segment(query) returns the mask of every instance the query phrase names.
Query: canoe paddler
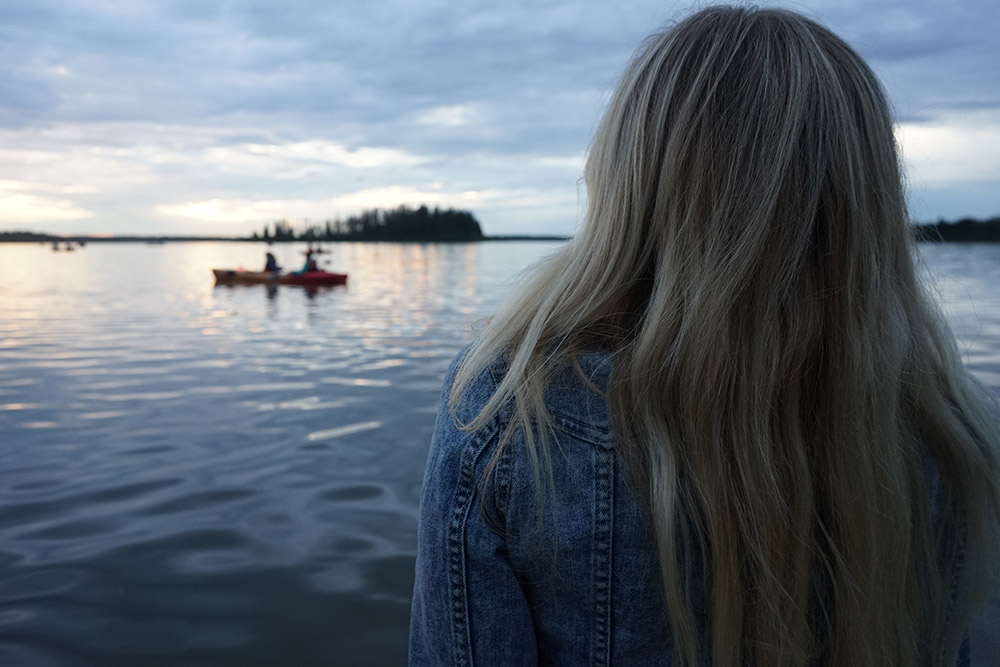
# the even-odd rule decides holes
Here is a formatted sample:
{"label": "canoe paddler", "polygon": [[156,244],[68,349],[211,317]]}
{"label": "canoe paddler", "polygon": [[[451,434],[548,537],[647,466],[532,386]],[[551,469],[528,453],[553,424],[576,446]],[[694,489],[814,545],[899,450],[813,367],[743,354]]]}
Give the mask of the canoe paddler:
{"label": "canoe paddler", "polygon": [[298,273],[298,274],[315,271],[319,271],[319,268],[312,256],[315,251],[311,246],[306,249],[305,253],[306,259],[303,267]]}

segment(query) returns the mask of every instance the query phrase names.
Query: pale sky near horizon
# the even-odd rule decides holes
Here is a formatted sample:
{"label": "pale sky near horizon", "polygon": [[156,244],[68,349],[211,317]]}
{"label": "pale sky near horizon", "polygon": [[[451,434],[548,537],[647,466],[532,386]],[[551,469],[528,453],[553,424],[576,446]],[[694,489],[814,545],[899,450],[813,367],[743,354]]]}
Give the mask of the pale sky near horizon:
{"label": "pale sky near horizon", "polygon": [[[582,167],[587,146],[611,90],[632,53],[645,36],[702,4],[629,0],[614,2],[383,0],[379,2],[314,2],[307,0],[0,0],[0,228],[67,234],[248,234],[275,219],[322,221],[376,207],[425,204],[472,210],[489,234],[573,233],[583,211]],[[859,50],[882,78],[896,112],[912,216],[917,220],[1000,216],[1000,3],[993,0],[809,0],[801,3],[763,2],[799,10],[829,26]]]}

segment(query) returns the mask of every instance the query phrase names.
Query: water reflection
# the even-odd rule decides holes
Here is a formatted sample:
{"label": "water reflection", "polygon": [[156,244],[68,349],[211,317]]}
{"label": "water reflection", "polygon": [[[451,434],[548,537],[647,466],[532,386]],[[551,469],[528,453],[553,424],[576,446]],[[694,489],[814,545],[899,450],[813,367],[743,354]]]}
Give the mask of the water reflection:
{"label": "water reflection", "polygon": [[[350,274],[348,286],[313,291],[293,286],[214,286],[211,266],[256,266],[263,262],[264,244],[91,244],[74,254],[53,254],[45,247],[0,245],[0,411],[3,464],[0,481],[0,664],[111,664],[128,656],[145,664],[185,662],[242,665],[256,662],[341,663],[350,657],[387,664],[403,662],[417,497],[444,366],[506,279],[545,248],[538,246],[339,244],[321,259],[327,268]],[[280,264],[294,267],[301,259],[301,246],[272,246]]]}
{"label": "water reflection", "polygon": [[1000,244],[926,244],[921,247],[930,274],[928,278],[933,289],[939,296],[943,310],[956,336],[967,363],[980,379],[1000,394],[1000,289]]}
{"label": "water reflection", "polygon": [[[53,253],[45,246],[0,245],[0,552],[0,663],[73,665],[140,664],[403,664],[419,488],[444,370],[451,357],[470,338],[469,325],[495,308],[516,272],[559,244],[336,244],[321,258],[326,268],[350,274],[347,286],[309,292],[297,286],[213,286],[212,266],[262,267],[265,244],[199,243],[191,244],[91,244],[73,253]],[[1000,388],[999,246],[931,246],[924,249],[949,316],[977,374]],[[270,246],[282,266],[298,266],[304,246]]]}

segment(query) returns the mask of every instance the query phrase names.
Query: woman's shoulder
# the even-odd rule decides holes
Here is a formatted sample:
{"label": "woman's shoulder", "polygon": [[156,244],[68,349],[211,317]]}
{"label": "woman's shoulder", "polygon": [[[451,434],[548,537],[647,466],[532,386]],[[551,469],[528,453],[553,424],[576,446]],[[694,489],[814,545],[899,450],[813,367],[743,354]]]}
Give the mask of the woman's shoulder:
{"label": "woman's shoulder", "polygon": [[444,403],[453,409],[453,415],[459,422],[466,423],[473,421],[485,407],[498,388],[508,369],[509,363],[506,353],[498,355],[476,372],[475,376],[468,381],[462,389],[461,400],[453,400],[457,377],[468,361],[473,345],[469,344],[460,350],[453,358],[446,372],[444,384]]}
{"label": "woman's shoulder", "polygon": [[[545,407],[556,426],[593,443],[607,447],[611,446],[610,432],[611,428],[607,402],[607,394],[612,366],[612,357],[608,352],[589,349],[548,359],[549,365],[544,393]],[[476,418],[486,406],[510,371],[510,356],[506,353],[499,353],[484,366],[464,385],[461,400],[455,403],[456,416],[460,422],[469,422]],[[446,376],[445,387],[449,395],[454,386],[456,377],[467,357],[471,346],[465,348],[453,359]],[[514,409],[513,401],[500,408],[497,416],[502,423],[507,422]]]}
{"label": "woman's shoulder", "polygon": [[608,448],[612,447],[611,432],[611,421],[608,406],[607,397],[612,367],[612,358],[609,353],[595,350],[584,350],[557,362],[545,389],[545,406],[557,426],[575,436],[596,445]]}

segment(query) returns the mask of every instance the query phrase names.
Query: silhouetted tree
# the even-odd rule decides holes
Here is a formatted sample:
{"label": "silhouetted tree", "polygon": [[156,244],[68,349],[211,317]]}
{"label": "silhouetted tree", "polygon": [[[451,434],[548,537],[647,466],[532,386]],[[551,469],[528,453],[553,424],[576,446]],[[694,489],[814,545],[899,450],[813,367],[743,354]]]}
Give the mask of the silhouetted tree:
{"label": "silhouetted tree", "polygon": [[443,210],[436,208],[432,211],[425,205],[413,210],[405,205],[390,210],[376,209],[368,210],[344,220],[326,221],[323,226],[307,224],[297,236],[287,220],[275,221],[274,241],[296,240],[319,241],[355,240],[390,241],[474,241],[483,239],[481,227],[471,213],[451,209]]}

